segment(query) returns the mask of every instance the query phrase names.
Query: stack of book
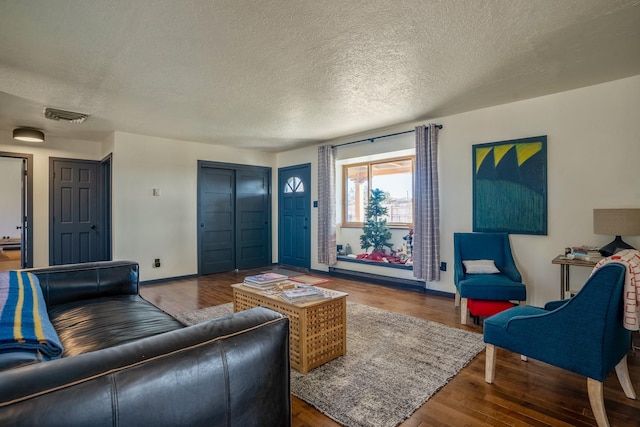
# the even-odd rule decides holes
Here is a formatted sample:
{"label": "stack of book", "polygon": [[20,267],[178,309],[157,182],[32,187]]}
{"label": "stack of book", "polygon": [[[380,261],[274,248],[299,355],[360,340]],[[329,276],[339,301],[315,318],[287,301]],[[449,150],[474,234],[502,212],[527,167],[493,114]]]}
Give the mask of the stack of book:
{"label": "stack of book", "polygon": [[245,286],[263,290],[270,289],[274,288],[276,285],[287,281],[288,277],[282,274],[274,273],[269,272],[257,275],[245,277],[243,284]]}
{"label": "stack of book", "polygon": [[308,302],[331,298],[325,294],[325,292],[313,286],[299,286],[293,289],[283,290],[280,295],[282,299],[290,303],[295,304],[304,303]]}
{"label": "stack of book", "polygon": [[571,250],[571,254],[573,259],[583,260],[593,262],[598,262],[603,258],[599,251],[597,247],[582,245],[584,246],[572,247]]}

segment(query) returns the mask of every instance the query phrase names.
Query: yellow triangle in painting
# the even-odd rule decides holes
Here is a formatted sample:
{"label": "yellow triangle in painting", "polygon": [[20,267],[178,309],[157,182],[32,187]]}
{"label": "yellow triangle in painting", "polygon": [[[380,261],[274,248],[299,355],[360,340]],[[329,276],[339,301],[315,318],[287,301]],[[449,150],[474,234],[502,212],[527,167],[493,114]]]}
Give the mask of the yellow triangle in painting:
{"label": "yellow triangle in painting", "polygon": [[511,148],[513,148],[514,144],[507,144],[503,145],[499,145],[494,147],[494,163],[496,167],[499,164],[502,159]]}
{"label": "yellow triangle in painting", "polygon": [[530,158],[537,153],[542,150],[542,142],[535,142],[531,143],[527,143],[517,144],[516,147],[518,166],[520,166]]}
{"label": "yellow triangle in painting", "polygon": [[482,147],[480,148],[476,148],[475,152],[476,154],[476,170],[475,172],[477,173],[480,167],[485,159],[492,149],[494,147]]}

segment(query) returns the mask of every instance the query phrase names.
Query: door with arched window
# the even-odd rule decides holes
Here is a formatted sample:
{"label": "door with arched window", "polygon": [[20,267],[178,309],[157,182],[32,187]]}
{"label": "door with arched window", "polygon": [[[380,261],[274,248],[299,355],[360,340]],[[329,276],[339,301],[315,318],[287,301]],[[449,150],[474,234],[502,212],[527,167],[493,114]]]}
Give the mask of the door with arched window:
{"label": "door with arched window", "polygon": [[279,264],[310,269],[310,239],[311,235],[310,214],[311,197],[310,192],[310,164],[299,165],[278,169],[278,200],[279,220],[278,224],[279,236],[278,244]]}

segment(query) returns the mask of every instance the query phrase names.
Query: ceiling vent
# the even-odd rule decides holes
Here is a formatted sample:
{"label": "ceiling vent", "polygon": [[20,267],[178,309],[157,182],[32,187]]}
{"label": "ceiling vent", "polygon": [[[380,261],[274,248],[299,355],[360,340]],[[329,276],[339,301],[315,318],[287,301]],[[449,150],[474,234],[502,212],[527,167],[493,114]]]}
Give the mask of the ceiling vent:
{"label": "ceiling vent", "polygon": [[43,113],[46,118],[53,120],[60,121],[64,121],[72,123],[82,123],[88,118],[87,114],[61,110],[45,107]]}

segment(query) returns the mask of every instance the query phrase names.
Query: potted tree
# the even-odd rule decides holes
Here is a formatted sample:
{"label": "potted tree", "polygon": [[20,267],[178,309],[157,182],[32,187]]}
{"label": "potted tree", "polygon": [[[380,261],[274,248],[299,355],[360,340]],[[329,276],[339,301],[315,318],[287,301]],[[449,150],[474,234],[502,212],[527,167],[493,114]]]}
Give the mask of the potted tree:
{"label": "potted tree", "polygon": [[372,253],[368,254],[367,259],[382,261],[385,246],[391,248],[392,244],[387,242],[391,237],[391,233],[387,225],[386,215],[388,209],[381,204],[387,199],[387,195],[380,189],[373,189],[370,194],[369,203],[365,210],[365,221],[363,227],[363,233],[360,237],[361,248],[366,252],[369,248],[373,247]]}

